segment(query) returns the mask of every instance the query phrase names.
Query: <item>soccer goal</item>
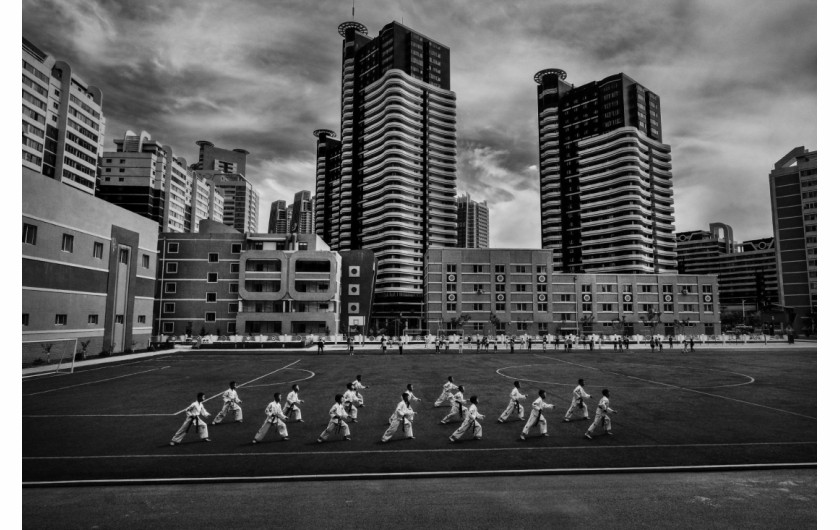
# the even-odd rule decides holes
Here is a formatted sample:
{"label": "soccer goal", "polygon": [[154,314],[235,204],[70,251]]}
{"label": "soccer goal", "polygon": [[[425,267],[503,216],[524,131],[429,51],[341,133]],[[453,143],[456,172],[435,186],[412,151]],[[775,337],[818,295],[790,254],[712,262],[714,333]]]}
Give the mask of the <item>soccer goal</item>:
{"label": "soccer goal", "polygon": [[50,367],[38,373],[73,372],[75,364],[75,355],[79,346],[79,339],[52,339],[50,340],[24,340],[22,344],[22,368],[31,368],[41,366]]}

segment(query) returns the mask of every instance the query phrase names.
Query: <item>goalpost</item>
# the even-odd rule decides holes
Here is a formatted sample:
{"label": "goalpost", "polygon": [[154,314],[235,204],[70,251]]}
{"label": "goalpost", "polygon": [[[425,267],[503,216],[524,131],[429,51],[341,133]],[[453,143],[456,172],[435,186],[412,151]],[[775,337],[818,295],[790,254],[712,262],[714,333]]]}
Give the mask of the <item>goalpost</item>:
{"label": "goalpost", "polygon": [[39,374],[63,372],[73,373],[75,365],[75,354],[77,353],[79,341],[78,337],[68,339],[22,340],[22,368],[29,368],[41,366],[47,366],[54,369],[40,370]]}

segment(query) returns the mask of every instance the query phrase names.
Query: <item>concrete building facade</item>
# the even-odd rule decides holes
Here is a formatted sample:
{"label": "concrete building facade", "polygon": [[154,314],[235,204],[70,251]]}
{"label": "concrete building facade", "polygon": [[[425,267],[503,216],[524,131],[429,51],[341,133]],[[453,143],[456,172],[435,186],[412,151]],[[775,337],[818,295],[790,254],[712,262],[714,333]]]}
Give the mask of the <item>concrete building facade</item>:
{"label": "concrete building facade", "polygon": [[271,203],[269,216],[268,233],[277,233],[282,234],[289,233],[288,214],[288,208],[285,200],[278,200]]}
{"label": "concrete building facade", "polygon": [[23,167],[32,170],[59,181],[77,190],[93,195],[96,185],[97,161],[103,150],[105,122],[103,111],[103,96],[101,90],[84,82],[66,62],[57,60],[24,38],[22,52]]}
{"label": "concrete building facade", "polygon": [[678,270],[680,274],[699,275],[717,274],[720,294],[719,302],[722,311],[736,311],[740,313],[746,311],[769,310],[773,304],[778,304],[778,291],[776,267],[776,251],[775,242],[772,237],[739,242],[734,239],[734,234],[731,226],[721,223],[711,223],[708,231],[698,230],[677,233],[677,250]]}
{"label": "concrete building facade", "polygon": [[775,238],[780,302],[789,312],[791,328],[797,332],[816,333],[817,295],[817,153],[801,146],[793,149],[775,164],[769,175],[774,234]]}
{"label": "concrete building facade", "polygon": [[[427,327],[430,332],[463,330],[467,334],[526,334],[531,335],[648,334],[721,334],[716,275],[660,274],[660,275],[564,273],[553,270],[553,254],[551,250],[511,249],[431,249],[426,254],[426,293]],[[456,320],[462,317],[470,317],[462,326]]]}
{"label": "concrete building facade", "polygon": [[224,199],[222,222],[227,225],[243,233],[258,232],[259,204],[260,197],[253,185],[246,177],[247,173],[247,159],[248,151],[239,148],[231,150],[216,147],[213,143],[205,140],[196,142],[199,147],[199,161],[191,166],[197,176],[205,179],[213,184],[214,194]]}
{"label": "concrete building facade", "polygon": [[22,195],[23,236],[22,243],[22,299],[24,355],[38,345],[37,341],[62,339],[88,341],[87,354],[94,355],[103,351],[118,352],[146,348],[151,337],[157,256],[156,244],[158,228],[156,223],[88,194],[68,191],[67,185],[24,167]]}
{"label": "concrete building facade", "polygon": [[555,267],[564,272],[623,273],[673,273],[677,270],[670,146],[662,142],[660,101],[657,95],[626,75],[618,74],[577,87],[565,81],[567,72],[557,69],[547,69],[536,73],[538,111],[542,248],[553,250]]}
{"label": "concrete building facade", "polygon": [[315,233],[314,226],[314,209],[315,203],[310,191],[300,191],[295,194],[289,217],[288,227],[290,233],[309,234]]}
{"label": "concrete building facade", "polygon": [[159,223],[162,232],[197,232],[199,220],[207,219],[222,222],[224,210],[224,196],[215,193],[214,184],[194,175],[183,157],[175,157],[170,147],[152,139],[148,132],[144,131],[138,134],[128,130],[122,139],[114,139],[115,151],[105,151],[100,163],[97,196]]}
{"label": "concrete building facade", "polygon": [[471,199],[469,193],[456,198],[458,216],[457,225],[457,247],[462,248],[489,248],[489,210],[486,201],[478,202]]}

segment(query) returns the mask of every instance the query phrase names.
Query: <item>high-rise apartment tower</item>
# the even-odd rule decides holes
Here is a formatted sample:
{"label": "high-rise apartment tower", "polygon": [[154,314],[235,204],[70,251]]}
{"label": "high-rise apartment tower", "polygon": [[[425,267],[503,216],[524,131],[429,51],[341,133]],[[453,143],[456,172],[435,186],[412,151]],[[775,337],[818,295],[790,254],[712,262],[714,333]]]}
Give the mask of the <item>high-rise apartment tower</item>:
{"label": "high-rise apartment tower", "polygon": [[539,136],[542,248],[553,250],[555,269],[565,272],[666,273],[677,270],[670,146],[662,142],[660,103],[658,96],[624,74],[618,74],[577,87],[566,82],[566,71],[548,68],[536,73]]}
{"label": "high-rise apartment tower", "polygon": [[458,217],[457,240],[457,247],[462,248],[489,248],[489,211],[486,201],[479,202],[471,200],[469,193],[456,198]]}

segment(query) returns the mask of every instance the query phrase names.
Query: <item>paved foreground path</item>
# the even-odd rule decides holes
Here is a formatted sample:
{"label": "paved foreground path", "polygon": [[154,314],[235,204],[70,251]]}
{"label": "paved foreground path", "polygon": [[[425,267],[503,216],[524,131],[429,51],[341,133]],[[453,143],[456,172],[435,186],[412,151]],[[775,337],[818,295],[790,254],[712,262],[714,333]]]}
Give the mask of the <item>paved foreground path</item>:
{"label": "paved foreground path", "polygon": [[817,528],[817,469],[688,473],[608,474],[551,476],[288,482],[154,486],[119,486],[23,489],[23,528],[316,528],[322,529],[381,528],[600,528]]}

